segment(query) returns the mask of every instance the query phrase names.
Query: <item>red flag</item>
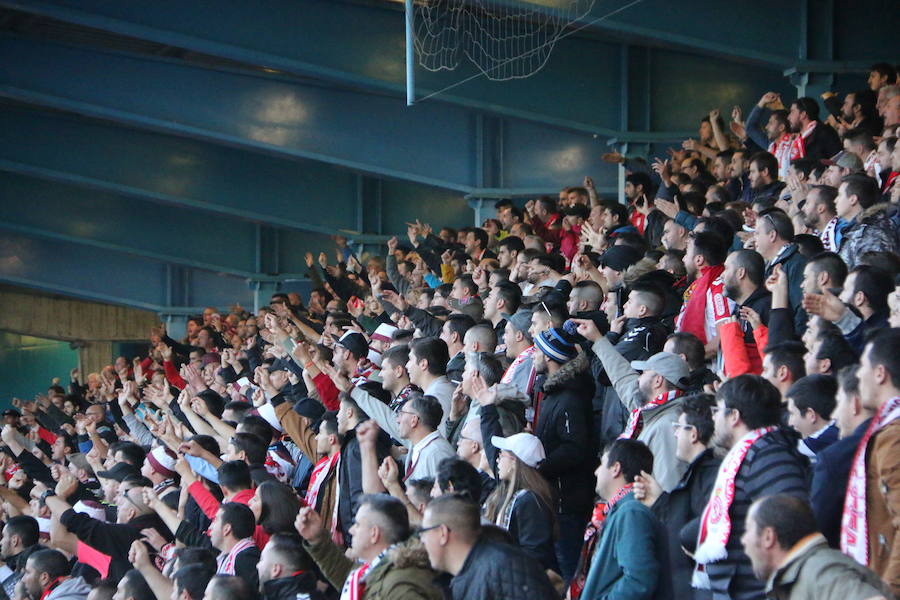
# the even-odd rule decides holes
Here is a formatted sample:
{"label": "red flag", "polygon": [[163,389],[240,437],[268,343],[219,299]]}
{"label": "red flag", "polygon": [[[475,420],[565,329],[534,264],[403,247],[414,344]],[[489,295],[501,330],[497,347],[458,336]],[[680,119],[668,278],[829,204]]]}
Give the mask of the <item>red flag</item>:
{"label": "red flag", "polygon": [[77,546],[77,553],[78,561],[94,568],[100,573],[101,579],[107,578],[111,560],[111,556],[103,553],[79,540]]}

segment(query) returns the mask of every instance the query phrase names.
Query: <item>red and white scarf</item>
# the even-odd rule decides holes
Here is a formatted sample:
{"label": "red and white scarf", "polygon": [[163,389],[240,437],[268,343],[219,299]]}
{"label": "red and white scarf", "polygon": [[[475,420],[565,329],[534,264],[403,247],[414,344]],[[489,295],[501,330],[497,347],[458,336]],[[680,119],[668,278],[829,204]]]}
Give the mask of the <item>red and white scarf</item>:
{"label": "red and white scarf", "polygon": [[796,153],[798,158],[802,158],[806,156],[805,140],[812,134],[817,124],[817,121],[811,121],[800,133],[799,135],[795,135],[793,141],[795,149],[792,154]]}
{"label": "red and white scarf", "polygon": [[637,439],[644,427],[643,411],[661,406],[669,401],[682,395],[681,391],[676,389],[659,395],[639,408],[633,410],[625,429],[618,439]]}
{"label": "red and white scarf", "polygon": [[370,563],[364,563],[359,567],[350,573],[345,581],[341,593],[340,600],[359,600],[365,596],[365,579],[367,574],[376,567],[383,558],[387,551],[387,549],[380,554]]}
{"label": "red and white scarf", "polygon": [[[501,379],[501,383],[513,383],[515,375],[521,364],[532,359],[537,347],[531,346],[520,353],[511,363],[505,372]],[[527,388],[524,392],[530,397],[536,376],[536,371],[532,362]]]}
{"label": "red and white scarf", "polygon": [[624,486],[607,502],[601,502],[595,505],[590,522],[585,531],[583,545],[577,569],[569,587],[571,600],[577,600],[582,592],[585,584],[595,546],[600,537],[604,523],[612,509],[623,497],[633,490],[633,482]]}
{"label": "red and white scarf", "polygon": [[820,236],[824,249],[831,252],[837,252],[836,235],[836,230],[839,220],[840,219],[836,216],[827,223]]}
{"label": "red and white scarf", "polygon": [[866,456],[868,444],[877,432],[894,420],[900,417],[900,395],[884,403],[879,409],[869,426],[858,447],[852,464],[848,482],[841,527],[841,551],[866,567],[869,561],[866,485]]}
{"label": "red and white scarf", "polygon": [[318,498],[321,488],[324,483],[335,470],[341,454],[338,452],[332,457],[325,456],[317,462],[311,474],[305,498],[306,505],[319,511]]}
{"label": "red and white scarf", "polygon": [[735,495],[736,477],[744,460],[753,444],[764,435],[774,430],[776,427],[766,427],[750,431],[729,450],[721,465],[709,500],[702,514],[697,546],[694,556],[697,563],[692,584],[694,588],[706,589],[710,586],[704,570],[704,565],[727,558],[727,545],[732,529],[729,511]]}
{"label": "red and white scarf", "polygon": [[256,545],[252,538],[244,538],[236,543],[227,554],[218,556],[218,565],[217,574],[222,575],[235,575],[235,567],[236,559],[239,553]]}
{"label": "red and white scarf", "polygon": [[779,179],[786,180],[791,166],[791,161],[801,157],[799,148],[794,142],[795,134],[785,133],[782,137],[770,144],[768,151],[776,157],[779,167]]}
{"label": "red and white scarf", "polygon": [[724,265],[702,266],[699,277],[687,288],[684,294],[684,303],[676,322],[676,330],[691,333],[700,339],[703,344],[707,344],[706,325],[706,307],[708,296],[707,292],[712,292],[711,297],[713,301],[714,321],[730,316],[729,306],[724,297],[724,284],[720,277],[724,270]]}

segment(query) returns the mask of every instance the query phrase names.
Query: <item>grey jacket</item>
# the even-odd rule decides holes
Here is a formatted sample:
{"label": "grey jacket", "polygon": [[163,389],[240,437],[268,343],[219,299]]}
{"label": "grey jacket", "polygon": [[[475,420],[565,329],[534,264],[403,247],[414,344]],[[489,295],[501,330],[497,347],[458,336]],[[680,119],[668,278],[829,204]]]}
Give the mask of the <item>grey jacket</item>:
{"label": "grey jacket", "polygon": [[69,578],[61,582],[44,600],[85,600],[90,592],[91,588],[82,577],[77,577],[73,578]]}
{"label": "grey jacket", "polygon": [[766,585],[766,596],[776,600],[862,600],[883,595],[890,598],[890,592],[876,574],[839,551],[830,548],[825,538],[820,534],[814,534],[800,541],[791,550],[788,561],[773,573]]}
{"label": "grey jacket", "polygon": [[[650,408],[643,412],[644,425],[637,439],[643,442],[651,449],[655,458],[653,475],[665,491],[670,491],[677,485],[688,465],[676,457],[676,444],[671,425],[677,421],[682,398],[675,398],[658,407]],[[630,411],[638,409],[648,401],[639,388],[639,374],[604,336],[593,344],[592,350],[600,360],[622,404]]]}

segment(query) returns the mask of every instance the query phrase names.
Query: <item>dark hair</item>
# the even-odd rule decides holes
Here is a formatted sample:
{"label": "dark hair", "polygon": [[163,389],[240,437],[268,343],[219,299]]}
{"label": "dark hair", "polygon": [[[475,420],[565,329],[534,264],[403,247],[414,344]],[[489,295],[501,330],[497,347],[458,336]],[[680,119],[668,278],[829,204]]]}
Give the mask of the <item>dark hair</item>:
{"label": "dark hair", "polygon": [[186,546],[175,550],[174,555],[177,560],[180,569],[194,565],[202,567],[214,573],[217,567],[216,555],[210,549],[193,546]]}
{"label": "dark hair", "polygon": [[508,281],[502,281],[495,285],[494,287],[499,298],[503,300],[506,306],[506,314],[513,314],[517,311],[521,303],[522,293],[521,288],[517,285]]}
{"label": "dark hair", "polygon": [[549,196],[542,196],[537,199],[537,203],[541,205],[548,213],[553,213],[557,212],[557,200]]}
{"label": "dark hair", "polygon": [[646,307],[650,316],[655,316],[660,314],[663,310],[665,306],[665,293],[658,284],[647,282],[637,282],[632,285],[630,292],[631,297],[636,294],[641,295],[641,301]]}
{"label": "dark hair", "polygon": [[674,340],[673,354],[684,354],[689,367],[692,371],[703,367],[705,363],[705,351],[703,343],[693,334],[686,332],[676,332],[669,335],[667,340]]}
{"label": "dark hair", "polygon": [[635,479],[642,471],[652,473],[654,458],[650,449],[642,442],[635,440],[620,438],[612,442],[605,450],[608,466],[618,462],[623,476],[627,483],[633,483]]}
{"label": "dark hair", "polygon": [[820,344],[815,358],[819,360],[830,359],[830,372],[835,373],[845,366],[857,363],[858,356],[855,350],[840,332],[826,329],[819,332],[817,340]]}
{"label": "dark hair", "polygon": [[824,271],[828,273],[831,280],[836,287],[842,287],[846,279],[848,272],[847,265],[838,254],[831,252],[823,252],[813,256],[807,264],[812,265],[814,275]]}
{"label": "dark hair", "polygon": [[386,360],[390,360],[392,365],[397,366],[402,366],[404,370],[409,359],[410,350],[408,345],[400,344],[391,347],[385,351],[382,358],[382,362]]}
{"label": "dark hair", "polygon": [[762,256],[754,250],[742,249],[732,253],[737,268],[743,268],[749,281],[758,286],[762,284],[764,280],[765,270],[765,262]]}
{"label": "dark hair", "polygon": [[811,187],[810,191],[807,195],[807,202],[810,201],[809,197],[812,191],[817,191],[816,202],[824,204],[829,213],[834,214],[836,213],[836,198],[838,194],[838,189],[832,186],[820,184]]}
{"label": "dark hair", "polygon": [[491,386],[500,382],[504,373],[504,369],[502,364],[496,356],[489,352],[479,352],[475,353],[468,353],[466,356],[467,367],[470,360],[478,374],[483,378],[486,385]]}
{"label": "dark hair", "polygon": [[788,242],[792,241],[794,234],[794,227],[790,217],[780,209],[774,208],[761,211],[757,218],[757,228],[761,224],[765,224],[765,232],[768,233],[774,230],[779,238]]}
{"label": "dark hair", "polygon": [[819,236],[811,234],[804,233],[795,235],[792,241],[798,246],[798,252],[804,257],[809,258],[822,252],[824,248],[823,242]]}
{"label": "dark hair", "polygon": [[846,195],[848,198],[853,195],[857,196],[859,206],[863,209],[867,209],[877,202],[880,197],[880,191],[876,182],[874,179],[863,174],[857,173],[853,173],[842,178],[841,183],[846,185]]}
{"label": "dark hair", "polygon": [[251,588],[249,584],[244,578],[230,575],[215,575],[211,580],[215,586],[215,598],[218,600],[255,600],[258,596],[258,591]]}
{"label": "dark hair", "polygon": [[583,300],[588,302],[588,311],[598,310],[602,304],[605,295],[600,285],[593,281],[580,281],[575,284],[569,296],[577,294],[579,301]]}
{"label": "dark hair", "polygon": [[418,414],[419,418],[425,427],[432,430],[437,430],[443,417],[443,409],[438,399],[433,396],[427,395],[415,395],[407,405],[412,410]]}
{"label": "dark hair", "polygon": [[900,329],[896,328],[880,329],[868,340],[866,345],[869,349],[869,359],[872,366],[883,365],[891,378],[891,382],[894,387],[900,387]]}
{"label": "dark hair", "polygon": [[871,133],[867,130],[861,127],[857,127],[849,130],[844,134],[843,139],[852,143],[861,145],[866,150],[874,150],[876,146]]}
{"label": "dark hair", "polygon": [[805,157],[801,158],[798,158],[791,161],[791,166],[797,171],[801,173],[808,178],[816,165],[817,161],[810,158]]}
{"label": "dark hair", "polygon": [[453,313],[448,316],[444,326],[449,328],[450,333],[456,333],[461,345],[466,332],[475,325],[475,320],[467,314]]}
{"label": "dark hair", "polygon": [[778,390],[769,381],[757,375],[744,374],[724,382],[717,392],[717,399],[723,400],[726,409],[739,411],[743,422],[750,429],[776,425],[780,422],[781,412],[781,396]]}
{"label": "dark hair", "polygon": [[837,373],[837,380],[839,389],[843,390],[847,395],[854,395],[859,393],[859,380],[857,375],[858,367],[857,363],[843,367]]}
{"label": "dark hair", "polygon": [[335,411],[328,411],[320,418],[319,423],[320,428],[324,426],[325,433],[329,435],[338,435],[337,412]]}
{"label": "dark hair", "polygon": [[452,486],[452,492],[467,498],[472,502],[479,503],[482,491],[483,481],[478,471],[471,464],[457,457],[449,457],[439,461],[436,472],[436,479],[442,492],[449,493]]}
{"label": "dark hair", "polygon": [[489,236],[487,232],[483,229],[479,227],[472,227],[467,230],[473,234],[475,240],[479,242],[481,248],[485,250],[488,246],[489,240]]}
{"label": "dark hair", "polygon": [[806,351],[805,345],[798,341],[787,341],[766,347],[765,352],[770,358],[771,363],[775,369],[785,366],[791,374],[792,380],[795,381],[806,375],[803,357]]}
{"label": "dark hair", "polygon": [[392,545],[409,537],[409,517],[405,506],[401,501],[387,494],[368,494],[361,497],[359,507],[366,506],[379,515],[378,524],[387,543]]}
{"label": "dark hair", "polygon": [[777,110],[773,110],[770,114],[770,119],[774,118],[776,122],[784,127],[785,131],[790,132],[790,124],[788,116],[789,112],[783,109],[779,109]]}
{"label": "dark hair", "polygon": [[820,113],[819,105],[815,99],[810,97],[800,97],[792,102],[791,106],[796,106],[799,112],[805,112],[810,120],[817,120]]}
{"label": "dark hair", "polygon": [[897,77],[897,70],[889,63],[880,62],[870,66],[870,72],[875,72],[884,77],[886,77],[886,83],[891,84],[895,82]]}
{"label": "dark hair", "polygon": [[39,539],[39,525],[36,519],[30,516],[24,515],[17,515],[9,518],[3,528],[4,533],[8,532],[8,536],[19,536],[23,548],[27,548],[38,543]]}
{"label": "dark hair", "polygon": [[698,224],[704,224],[704,232],[711,232],[719,235],[726,247],[726,249],[730,246],[735,234],[736,229],[729,220],[720,216],[715,216],[698,219]]}
{"label": "dark hair", "polygon": [[271,443],[273,435],[273,430],[270,424],[263,417],[256,415],[247,415],[240,425],[243,432],[253,434],[265,441],[267,445]]}
{"label": "dark hair", "polygon": [[[114,455],[117,451],[123,454],[124,461],[136,467],[140,468],[146,457],[146,451],[139,445],[133,442],[127,441],[117,441],[109,446],[109,454]],[[73,438],[67,436],[63,443],[77,451],[77,441],[73,445],[68,442],[74,442]]]}
{"label": "dark hair", "polygon": [[242,422],[246,415],[253,407],[250,403],[243,401],[232,401],[225,404],[223,410],[231,410],[234,414],[235,418],[238,423]]}
{"label": "dark hair", "polygon": [[609,213],[613,215],[616,222],[619,226],[623,226],[628,224],[628,209],[623,205],[619,204],[615,204],[606,208]]}
{"label": "dark hair", "polygon": [[276,481],[266,481],[257,486],[257,492],[260,496],[261,508],[258,524],[269,534],[281,533],[294,531],[294,522],[301,507],[299,499],[291,487]]}
{"label": "dark hair", "polygon": [[219,511],[221,522],[223,526],[227,524],[231,526],[233,537],[240,540],[252,536],[256,526],[256,520],[251,509],[247,505],[234,502],[225,502],[220,505]]}
{"label": "dark hair", "polygon": [[697,432],[699,442],[707,446],[714,432],[714,422],[712,414],[712,409],[715,404],[715,396],[707,393],[698,393],[686,396],[683,400],[680,409],[681,413],[685,415],[685,421],[690,425],[694,427]]}
{"label": "dark hair", "polygon": [[27,559],[32,565],[33,570],[39,574],[46,573],[51,580],[61,577],[70,575],[71,570],[68,560],[62,552],[54,549],[41,549],[31,554]]}
{"label": "dark hair", "polygon": [[756,164],[757,171],[767,171],[769,177],[774,180],[778,180],[778,162],[775,156],[768,152],[762,151],[754,154],[750,160],[750,164]]}
{"label": "dark hair", "polygon": [[427,508],[438,522],[447,526],[461,537],[470,540],[476,540],[481,532],[481,509],[478,502],[465,495],[454,493],[442,495],[431,500]]}
{"label": "dark hair", "polygon": [[252,481],[248,464],[246,462],[238,460],[223,462],[217,470],[219,485],[233,491],[248,489],[252,488]]}
{"label": "dark hair", "polygon": [[126,598],[134,598],[134,600],[156,600],[155,594],[140,571],[136,569],[131,569],[124,574],[120,582]]}
{"label": "dark hair", "polygon": [[887,250],[870,250],[861,254],[857,262],[857,266],[864,265],[868,265],[885,272],[892,281],[900,271],[900,257],[894,252]]}
{"label": "dark hair", "polygon": [[516,236],[508,236],[501,240],[498,244],[498,249],[501,247],[505,247],[510,253],[514,252],[518,253],[524,251],[525,247],[522,239]]}
{"label": "dark hair", "polygon": [[278,563],[282,565],[287,573],[292,573],[301,570],[306,570],[309,566],[311,562],[307,553],[303,547],[302,542],[295,531],[292,533],[276,533],[272,535],[266,545],[267,550],[276,554]]}
{"label": "dark hair", "polygon": [[172,577],[174,581],[177,591],[186,591],[192,600],[201,600],[204,596],[206,588],[210,580],[215,574],[215,570],[200,564],[189,564],[178,569]]}
{"label": "dark hair", "polygon": [[778,494],[764,497],[756,501],[753,511],[753,518],[758,529],[772,528],[778,540],[779,546],[786,550],[793,548],[799,541],[819,530],[815,517],[808,503],[800,498],[786,494]]}
{"label": "dark hair", "polygon": [[858,265],[851,270],[849,274],[855,274],[853,294],[862,292],[873,310],[877,313],[888,311],[888,298],[894,289],[892,275],[877,268],[867,265]]}
{"label": "dark hair", "polygon": [[702,256],[708,265],[719,265],[723,264],[727,255],[727,249],[726,242],[716,233],[709,231],[703,231],[698,233],[693,234],[693,241],[695,254]]}
{"label": "dark hair", "polygon": [[823,419],[830,419],[836,404],[837,381],[833,376],[820,374],[812,374],[804,377],[793,383],[786,393],[786,397],[793,401],[794,405],[801,414],[810,408]]}
{"label": "dark hair", "polygon": [[435,337],[414,339],[410,344],[410,350],[417,360],[426,360],[428,364],[428,371],[431,375],[438,376],[445,375],[447,364],[450,360],[449,353],[446,343],[439,338]]}
{"label": "dark hair", "polygon": [[252,433],[238,432],[231,437],[230,441],[237,452],[244,451],[247,462],[252,465],[259,464],[264,464],[268,448],[269,442]]}
{"label": "dark hair", "polygon": [[642,192],[651,198],[653,194],[652,181],[649,175],[638,170],[627,175],[625,179],[625,183],[631,183],[636,188],[642,185]]}

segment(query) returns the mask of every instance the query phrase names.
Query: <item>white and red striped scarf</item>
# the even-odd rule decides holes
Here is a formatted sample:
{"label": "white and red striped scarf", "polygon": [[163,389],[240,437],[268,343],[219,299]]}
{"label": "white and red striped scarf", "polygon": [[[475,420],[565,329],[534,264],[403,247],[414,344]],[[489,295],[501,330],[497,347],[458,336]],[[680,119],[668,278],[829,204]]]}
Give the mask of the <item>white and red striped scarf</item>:
{"label": "white and red striped scarf", "polygon": [[328,479],[329,475],[335,471],[340,455],[339,451],[332,457],[325,456],[317,462],[311,474],[305,499],[306,505],[318,510],[318,496],[324,482]]}
{"label": "white and red striped scarf", "polygon": [[252,538],[244,538],[236,543],[227,554],[223,554],[218,557],[218,567],[216,573],[220,575],[235,575],[235,567],[236,559],[239,553],[256,545]]}
{"label": "white and red striped scarf", "polygon": [[625,429],[618,439],[637,439],[644,427],[643,411],[661,406],[669,401],[682,395],[682,391],[676,389],[659,395],[639,408],[633,410]]}
{"label": "white and red striped scarf", "polygon": [[387,551],[387,548],[370,563],[364,563],[359,567],[350,573],[344,583],[341,594],[340,600],[359,600],[365,596],[365,579],[367,574],[374,569],[383,558]]}
{"label": "white and red striped scarf", "polygon": [[900,417],[900,395],[884,403],[879,409],[859,444],[852,464],[848,482],[841,527],[841,551],[866,567],[869,561],[866,485],[866,456],[868,444],[877,432],[894,420]]}
{"label": "white and red striped scarf", "polygon": [[727,558],[727,545],[732,529],[729,511],[735,495],[736,477],[744,460],[753,444],[764,435],[774,430],[776,427],[766,427],[750,431],[729,450],[721,465],[709,500],[702,514],[697,546],[694,556],[697,563],[692,584],[696,588],[706,589],[710,586],[703,567],[707,564]]}
{"label": "white and red striped scarf", "polygon": [[[501,383],[512,383],[517,370],[522,363],[532,358],[536,350],[536,346],[531,346],[520,353],[511,363],[505,372],[501,379]],[[527,387],[526,394],[530,396],[536,376],[536,372],[534,366],[532,366]]]}
{"label": "white and red striped scarf", "polygon": [[787,179],[792,160],[801,158],[800,149],[795,143],[795,134],[785,133],[778,140],[771,142],[768,151],[776,157],[779,167],[779,178],[783,180]]}
{"label": "white and red striped scarf", "polygon": [[817,121],[812,121],[801,131],[799,135],[795,135],[793,142],[796,149],[792,151],[792,155],[796,153],[798,159],[806,156],[805,140],[811,135],[817,125]]}

